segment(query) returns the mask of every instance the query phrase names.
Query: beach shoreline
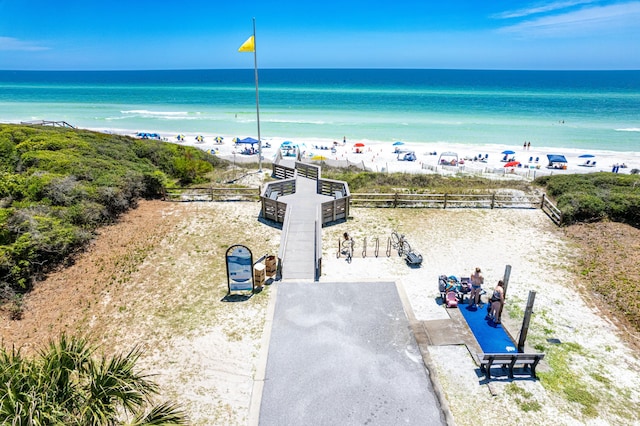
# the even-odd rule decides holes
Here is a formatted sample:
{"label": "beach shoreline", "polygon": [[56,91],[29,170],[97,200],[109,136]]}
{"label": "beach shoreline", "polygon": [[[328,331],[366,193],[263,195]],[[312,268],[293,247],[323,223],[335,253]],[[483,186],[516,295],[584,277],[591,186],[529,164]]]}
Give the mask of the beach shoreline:
{"label": "beach shoreline", "polygon": [[[397,172],[430,173],[442,171],[449,173],[460,171],[522,174],[532,175],[613,172],[615,164],[619,166],[617,173],[629,174],[633,169],[640,169],[640,151],[589,150],[567,147],[561,148],[531,145],[524,147],[526,141],[515,145],[489,144],[482,145],[444,142],[390,142],[370,139],[350,140],[348,136],[332,139],[311,137],[292,140],[303,154],[303,161],[332,166],[356,165],[376,172]],[[242,155],[243,148],[252,145],[237,145],[232,141],[236,136],[207,133],[179,132],[158,132],[160,139],[167,142],[198,148],[234,162],[258,162],[257,155]],[[263,162],[272,163],[280,146],[290,138],[274,136],[261,138]],[[566,169],[548,168],[548,155],[561,155],[567,159]],[[89,130],[137,137],[138,132],[121,129],[94,128]],[[456,167],[442,167],[441,160],[452,160],[453,156],[440,157],[447,152],[456,153],[458,163]],[[519,162],[520,166],[505,168],[505,157]],[[415,152],[415,161],[399,161],[408,152]],[[222,137],[222,143],[216,143],[215,137]],[[326,157],[322,160],[312,160],[318,156]],[[183,140],[178,140],[176,135],[184,135]],[[196,139],[199,135],[203,137],[202,142]],[[484,157],[486,161],[479,161],[479,157]],[[355,143],[364,145],[356,148]],[[503,154],[510,151],[514,154]]]}

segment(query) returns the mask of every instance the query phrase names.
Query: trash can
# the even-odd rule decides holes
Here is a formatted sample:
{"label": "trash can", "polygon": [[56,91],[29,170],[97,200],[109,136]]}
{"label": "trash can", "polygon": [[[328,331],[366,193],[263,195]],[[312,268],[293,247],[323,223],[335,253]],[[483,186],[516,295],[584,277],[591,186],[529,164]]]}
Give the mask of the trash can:
{"label": "trash can", "polygon": [[265,265],[262,263],[258,263],[254,265],[254,286],[257,287],[263,287],[265,283],[266,278],[265,273]]}
{"label": "trash can", "polygon": [[266,257],[265,262],[266,272],[266,276],[271,277],[273,277],[276,273],[276,269],[277,265],[276,256],[272,255],[270,255]]}

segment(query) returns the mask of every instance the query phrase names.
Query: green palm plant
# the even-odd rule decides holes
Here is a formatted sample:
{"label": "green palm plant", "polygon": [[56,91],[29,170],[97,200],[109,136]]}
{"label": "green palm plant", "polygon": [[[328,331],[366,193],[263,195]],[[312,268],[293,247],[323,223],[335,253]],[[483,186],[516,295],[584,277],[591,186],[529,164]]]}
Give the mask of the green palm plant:
{"label": "green palm plant", "polygon": [[86,426],[129,425],[133,426],[152,425],[186,425],[186,417],[178,405],[171,403],[153,404],[153,397],[158,394],[158,386],[146,375],[136,372],[135,365],[142,352],[137,346],[125,355],[105,356],[96,356],[95,349],[83,338],[69,337],[64,334],[56,341],[52,341],[32,359],[22,356],[19,350],[0,348],[0,424],[7,425],[41,426],[48,425],[79,425]]}

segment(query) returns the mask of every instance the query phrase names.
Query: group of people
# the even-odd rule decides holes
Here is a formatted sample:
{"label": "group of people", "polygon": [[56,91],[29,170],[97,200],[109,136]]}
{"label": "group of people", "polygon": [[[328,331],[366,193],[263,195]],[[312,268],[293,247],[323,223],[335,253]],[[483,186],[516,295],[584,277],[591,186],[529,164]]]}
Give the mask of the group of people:
{"label": "group of people", "polygon": [[[501,314],[505,299],[504,286],[504,281],[499,280],[489,299],[490,306],[487,318],[497,324],[501,324]],[[484,283],[484,279],[480,267],[476,267],[470,278],[471,289],[470,298],[473,307],[477,307],[481,300],[482,286]]]}

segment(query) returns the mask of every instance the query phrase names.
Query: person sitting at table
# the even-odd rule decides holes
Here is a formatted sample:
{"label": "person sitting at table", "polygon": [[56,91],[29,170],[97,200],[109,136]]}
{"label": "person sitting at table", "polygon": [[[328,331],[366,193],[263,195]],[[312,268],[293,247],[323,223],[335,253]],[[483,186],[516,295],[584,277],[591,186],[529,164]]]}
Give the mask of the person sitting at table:
{"label": "person sitting at table", "polygon": [[472,308],[479,304],[482,290],[482,285],[484,281],[484,278],[481,272],[480,267],[476,267],[474,272],[472,273],[470,278],[471,284],[471,290],[470,299],[472,302]]}
{"label": "person sitting at table", "polygon": [[489,319],[493,321],[496,325],[501,323],[501,315],[502,309],[504,302],[504,284],[502,280],[500,280],[494,290],[490,299],[491,306],[489,314]]}

